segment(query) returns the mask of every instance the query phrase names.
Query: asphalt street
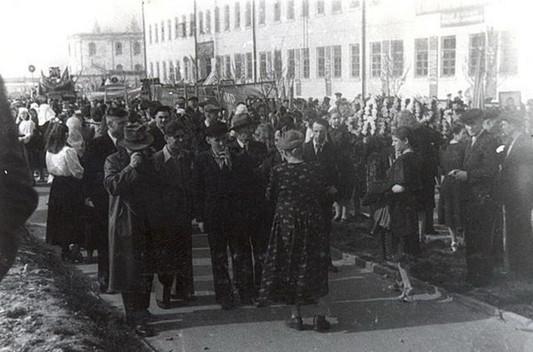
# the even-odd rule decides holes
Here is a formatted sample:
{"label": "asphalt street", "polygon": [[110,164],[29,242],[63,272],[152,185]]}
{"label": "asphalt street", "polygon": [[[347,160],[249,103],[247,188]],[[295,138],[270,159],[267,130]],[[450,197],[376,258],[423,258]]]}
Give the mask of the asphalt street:
{"label": "asphalt street", "polygon": [[[290,308],[281,304],[264,308],[242,307],[224,312],[214,301],[211,265],[206,235],[197,232],[193,238],[195,288],[198,299],[192,306],[182,307],[177,305],[170,310],[160,310],[153,300],[150,311],[157,317],[152,324],[158,335],[145,340],[156,351],[288,351],[338,351],[385,352],[392,351],[493,352],[509,351],[524,352],[533,352],[533,332],[524,331],[498,317],[489,315],[474,305],[468,305],[434,287],[415,288],[414,302],[400,302],[395,298],[399,293],[388,290],[391,281],[374,273],[369,269],[356,266],[352,256],[335,253],[334,263],[340,267],[339,273],[330,275],[330,293],[328,300],[332,329],[326,333],[319,333],[312,330],[312,311],[304,312],[304,322],[310,327],[305,331],[295,331],[286,327],[284,323],[290,315]],[[39,208],[28,222],[35,224],[46,224],[46,201],[49,188],[41,186],[36,188],[40,195]],[[78,267],[89,276],[96,277],[96,264],[83,264]],[[121,308],[120,295],[101,295],[111,305]]]}

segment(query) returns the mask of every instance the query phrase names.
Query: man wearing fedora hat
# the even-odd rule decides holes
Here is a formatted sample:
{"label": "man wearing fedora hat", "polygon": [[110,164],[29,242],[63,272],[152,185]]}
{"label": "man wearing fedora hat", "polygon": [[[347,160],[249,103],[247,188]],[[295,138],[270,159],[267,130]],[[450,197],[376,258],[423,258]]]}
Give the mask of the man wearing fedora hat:
{"label": "man wearing fedora hat", "polygon": [[501,130],[505,139],[504,147],[498,150],[501,157],[501,164],[499,178],[499,199],[503,205],[505,220],[507,250],[511,272],[528,276],[533,275],[533,236],[531,224],[531,211],[533,207],[533,146],[530,138],[525,132],[525,120],[516,112],[503,112],[499,117],[501,124]]}
{"label": "man wearing fedora hat", "polygon": [[483,286],[489,284],[492,277],[494,262],[493,257],[494,239],[494,219],[497,212],[498,206],[494,199],[494,191],[493,187],[498,173],[499,165],[497,152],[498,142],[483,127],[483,112],[478,109],[470,109],[463,114],[462,120],[470,137],[466,145],[464,161],[461,170],[457,169],[450,171],[449,175],[460,181],[464,182],[466,190],[465,195],[466,199],[465,206],[465,237],[468,280],[473,286]]}
{"label": "man wearing fedora hat", "polygon": [[256,128],[256,124],[252,119],[248,113],[241,113],[234,116],[232,120],[231,130],[234,131],[236,138],[230,143],[229,148],[236,159],[241,163],[246,164],[248,169],[255,170],[251,177],[241,179],[242,190],[246,190],[246,195],[242,200],[243,203],[242,208],[247,210],[239,223],[239,229],[244,232],[243,237],[248,239],[247,243],[251,244],[252,248],[254,268],[254,277],[255,293],[259,291],[261,281],[262,263],[267,244],[270,227],[269,218],[264,210],[266,201],[265,196],[266,184],[263,178],[261,178],[259,168],[261,164],[267,156],[268,152],[266,145],[261,142],[253,140],[253,135]]}
{"label": "man wearing fedora hat", "polygon": [[227,139],[228,129],[224,123],[217,122],[206,128],[205,133],[210,149],[197,154],[194,164],[194,188],[196,216],[200,229],[207,233],[211,254],[215,291],[216,299],[223,309],[230,309],[234,306],[233,287],[228,270],[227,248],[230,249],[233,264],[234,286],[238,289],[241,300],[245,303],[253,298],[253,277],[250,247],[239,225],[248,211],[244,207],[248,193],[246,185],[247,180],[253,177],[253,170],[245,163],[227,149]]}
{"label": "man wearing fedora hat", "polygon": [[109,289],[121,293],[127,321],[134,325],[136,333],[141,336],[150,336],[155,333],[147,324],[150,315],[148,311],[153,271],[150,267],[151,241],[150,229],[148,227],[148,207],[153,193],[149,181],[151,173],[150,156],[150,147],[154,139],[152,135],[147,132],[145,126],[138,123],[128,123],[124,129],[124,138],[117,142],[121,148],[107,158],[104,167],[104,186],[109,194],[109,238],[110,258]]}

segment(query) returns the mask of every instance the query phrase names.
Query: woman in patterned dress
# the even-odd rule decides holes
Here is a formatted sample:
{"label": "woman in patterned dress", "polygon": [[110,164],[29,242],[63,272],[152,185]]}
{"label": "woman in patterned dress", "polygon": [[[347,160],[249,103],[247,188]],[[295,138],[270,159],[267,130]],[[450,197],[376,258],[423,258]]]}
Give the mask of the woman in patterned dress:
{"label": "woman in patterned dress", "polygon": [[259,301],[261,305],[271,302],[281,302],[292,305],[292,318],[286,324],[292,329],[303,330],[303,324],[300,306],[307,304],[317,304],[318,310],[314,317],[314,330],[321,331],[329,329],[331,324],[325,318],[325,305],[324,298],[328,293],[328,243],[324,230],[319,200],[328,192],[335,193],[335,187],[327,187],[325,175],[320,165],[314,162],[304,162],[302,158],[302,144],[305,136],[298,131],[292,130],[286,132],[277,145],[283,157],[287,162],[273,167],[266,197],[277,205],[271,231],[268,248],[264,264],[264,270]]}

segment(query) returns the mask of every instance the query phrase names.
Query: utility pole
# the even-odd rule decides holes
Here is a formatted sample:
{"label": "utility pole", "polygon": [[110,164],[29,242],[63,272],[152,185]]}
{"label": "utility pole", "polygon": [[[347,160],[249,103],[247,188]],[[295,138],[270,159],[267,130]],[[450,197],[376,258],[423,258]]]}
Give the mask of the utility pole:
{"label": "utility pole", "polygon": [[144,6],[145,6],[144,0],[142,0],[142,17],[143,37],[143,44],[144,64],[144,68],[145,78],[149,77],[148,76],[148,74],[147,67],[148,69],[147,62],[147,52],[146,41],[145,14],[145,10]]}
{"label": "utility pole", "polygon": [[366,0],[362,0],[361,23],[361,29],[362,27],[361,34],[362,34],[361,39],[361,92],[363,100],[363,104],[366,96],[366,89],[367,91],[366,82],[366,71],[367,67],[366,60]]}
{"label": "utility pole", "polygon": [[198,96],[198,83],[199,77],[198,56],[198,48],[197,27],[197,4],[196,0],[194,0],[194,19],[193,23],[194,37],[194,52],[195,50],[194,64],[196,76],[195,83],[195,95]]}
{"label": "utility pole", "polygon": [[252,32],[253,54],[253,77],[254,83],[257,83],[257,56],[256,35],[256,11],[255,0],[253,0],[252,5]]}

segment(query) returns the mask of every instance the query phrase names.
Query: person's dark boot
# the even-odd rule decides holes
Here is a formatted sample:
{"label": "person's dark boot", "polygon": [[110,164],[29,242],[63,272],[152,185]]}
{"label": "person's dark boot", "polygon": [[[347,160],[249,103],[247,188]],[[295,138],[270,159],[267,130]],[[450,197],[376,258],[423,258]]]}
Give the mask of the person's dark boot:
{"label": "person's dark boot", "polygon": [[329,330],[331,327],[331,323],[322,315],[315,315],[314,318],[313,323],[313,327],[315,331],[319,332],[323,332]]}

